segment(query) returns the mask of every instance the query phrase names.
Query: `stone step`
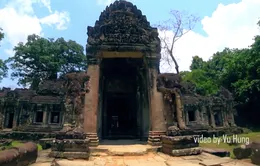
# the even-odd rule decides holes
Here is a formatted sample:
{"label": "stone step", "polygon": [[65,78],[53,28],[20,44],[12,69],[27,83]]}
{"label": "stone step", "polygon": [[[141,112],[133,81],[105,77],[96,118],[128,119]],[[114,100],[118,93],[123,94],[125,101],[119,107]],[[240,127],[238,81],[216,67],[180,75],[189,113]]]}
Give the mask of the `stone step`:
{"label": "stone step", "polygon": [[93,156],[141,156],[150,153],[154,153],[158,152],[161,147],[155,147],[148,145],[100,145],[96,147],[90,147],[90,155]]}

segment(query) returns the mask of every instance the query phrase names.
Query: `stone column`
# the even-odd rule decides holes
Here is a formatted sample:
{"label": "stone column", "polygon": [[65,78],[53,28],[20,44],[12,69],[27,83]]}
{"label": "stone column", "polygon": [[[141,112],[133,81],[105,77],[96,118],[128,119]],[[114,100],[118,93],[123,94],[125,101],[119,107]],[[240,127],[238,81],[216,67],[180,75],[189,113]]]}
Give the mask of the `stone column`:
{"label": "stone column", "polygon": [[93,146],[98,146],[99,142],[99,140],[97,134],[97,123],[99,96],[99,80],[100,70],[99,65],[93,64],[89,64],[87,72],[90,77],[89,83],[90,89],[90,91],[89,92],[85,94],[84,113],[84,125],[83,127],[85,132],[90,140],[90,145]]}
{"label": "stone column", "polygon": [[184,112],[185,116],[185,124],[188,125],[189,123],[189,117],[188,113],[189,115],[188,110],[187,110]]}
{"label": "stone column", "polygon": [[46,127],[48,124],[48,119],[49,121],[47,109],[47,105],[44,105],[44,109],[42,110],[43,112],[43,127]]}
{"label": "stone column", "polygon": [[214,128],[216,128],[215,118],[214,117],[214,113],[211,106],[209,106],[208,109],[209,109],[210,117],[210,125]]}
{"label": "stone column", "polygon": [[195,111],[195,121],[200,123],[201,121],[200,111],[197,105],[197,109]]}
{"label": "stone column", "polygon": [[17,126],[17,121],[18,119],[17,114],[18,114],[17,110],[14,110],[14,115],[12,124],[13,124],[12,128],[15,129]]}
{"label": "stone column", "polygon": [[222,106],[221,109],[222,119],[222,123],[223,127],[229,127],[227,116],[227,112],[225,111],[227,111],[226,106]]}
{"label": "stone column", "polygon": [[229,111],[229,115],[230,119],[231,127],[236,127],[234,116],[234,110],[232,109],[230,110]]}
{"label": "stone column", "polygon": [[152,68],[150,68],[149,71],[150,82],[153,84],[149,87],[150,99],[150,123],[151,125],[149,135],[148,143],[152,145],[160,145],[161,143],[161,136],[164,135],[165,135],[167,129],[166,128],[166,123],[164,115],[164,108],[163,95],[162,93],[157,91],[157,81],[156,81],[158,73],[156,69]]}

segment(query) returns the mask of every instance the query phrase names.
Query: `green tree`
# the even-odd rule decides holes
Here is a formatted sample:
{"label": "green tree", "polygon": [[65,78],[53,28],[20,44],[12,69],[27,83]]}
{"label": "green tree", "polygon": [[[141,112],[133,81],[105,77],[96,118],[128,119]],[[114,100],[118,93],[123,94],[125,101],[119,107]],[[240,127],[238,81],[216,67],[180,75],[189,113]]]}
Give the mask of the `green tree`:
{"label": "green tree", "polygon": [[55,39],[46,39],[42,37],[35,35],[29,35],[26,43],[19,43],[14,49],[15,55],[9,59],[10,64],[13,71],[11,75],[13,79],[14,78],[18,78],[18,84],[23,86],[30,85],[32,89],[37,89],[38,85],[42,80],[51,79],[57,79],[59,75],[71,72],[75,72],[85,70],[87,65],[86,61],[86,57],[83,52],[84,52],[84,48],[73,40],[66,41],[62,38]]}
{"label": "green tree", "polygon": [[0,28],[0,42],[4,37],[4,33],[2,32],[2,28]]}
{"label": "green tree", "polygon": [[199,69],[203,69],[204,65],[205,67],[205,61],[204,63],[203,59],[196,55],[197,56],[192,57],[192,63],[190,67],[190,70]]}
{"label": "green tree", "polygon": [[[7,71],[8,69],[5,62],[1,59],[0,60],[0,82],[3,78],[4,77],[8,76],[7,75]],[[4,37],[4,32],[3,34],[1,27],[0,29],[0,42]]]}
{"label": "green tree", "polygon": [[227,87],[233,91],[235,95],[237,100],[243,103],[252,102],[257,102],[259,101],[260,91],[260,36],[256,36],[255,38],[255,42],[252,44],[251,48],[247,49],[238,50],[232,59],[228,64],[226,69],[222,77],[222,84]]}
{"label": "green tree", "polygon": [[206,71],[205,71],[201,69],[195,69],[190,72],[185,74],[185,76],[183,78],[184,81],[189,81],[195,84],[196,86],[196,91],[198,94],[205,95],[215,94],[217,92],[218,88],[218,86],[211,78],[207,77]]}
{"label": "green tree", "polygon": [[196,86],[197,90],[197,93],[204,95],[208,95],[215,94],[222,85],[223,81],[223,76],[222,76],[226,69],[226,67],[233,55],[236,50],[233,50],[226,48],[223,51],[213,54],[212,58],[207,61],[203,61],[203,59],[198,56],[194,56],[192,60],[192,63],[190,67],[191,72],[185,74],[183,78],[184,80],[193,82]]}

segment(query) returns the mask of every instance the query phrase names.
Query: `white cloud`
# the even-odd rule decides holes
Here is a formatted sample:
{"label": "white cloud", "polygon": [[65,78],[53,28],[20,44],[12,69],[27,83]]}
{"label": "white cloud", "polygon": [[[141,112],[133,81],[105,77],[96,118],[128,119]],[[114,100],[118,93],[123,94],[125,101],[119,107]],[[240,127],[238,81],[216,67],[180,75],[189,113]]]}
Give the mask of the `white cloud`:
{"label": "white cloud", "polygon": [[[234,48],[245,48],[253,43],[253,37],[258,34],[260,34],[259,28],[256,24],[259,19],[260,15],[260,9],[259,11],[260,4],[260,0],[242,0],[241,2],[227,5],[219,4],[217,8],[211,16],[207,16],[203,18],[201,22],[203,26],[203,30],[207,33],[206,37],[192,31],[188,33],[179,40],[176,44],[174,49],[174,53],[177,59],[181,71],[188,70],[193,56],[197,55],[201,57],[205,60],[208,60],[215,52],[223,50],[225,47]],[[162,63],[161,66],[161,72],[175,72],[174,65],[170,69],[168,64]],[[166,36],[172,36],[172,33],[168,32]],[[164,34],[160,32],[160,35]]]}
{"label": "white cloud", "polygon": [[40,2],[50,11],[48,12],[52,12],[51,7],[51,5],[50,0],[40,0]]}
{"label": "white cloud", "polygon": [[98,5],[108,5],[114,2],[116,0],[97,0]]}
{"label": "white cloud", "polygon": [[[98,5],[105,5],[105,6],[109,5],[117,0],[96,0]],[[127,0],[130,2],[134,3],[136,0]]]}
{"label": "white cloud", "polygon": [[[5,34],[5,40],[13,46],[17,45],[18,42],[22,42],[26,41],[28,35],[32,34],[43,35],[42,26],[43,24],[51,26],[55,26],[56,29],[61,30],[66,29],[69,22],[69,14],[66,12],[61,12],[55,11],[53,14],[50,5],[50,0],[11,0],[4,8],[0,9],[0,24]],[[33,8],[33,4],[40,4],[47,8],[49,13],[46,17],[40,18],[35,15]]]}
{"label": "white cloud", "polygon": [[40,23],[45,24],[50,26],[55,25],[58,30],[63,30],[67,28],[67,24],[68,24],[70,20],[69,17],[69,13],[67,12],[57,12],[56,10],[56,12],[52,14],[41,19],[40,18]]}
{"label": "white cloud", "polygon": [[36,16],[26,15],[27,14],[21,15],[15,10],[16,9],[10,7],[6,7],[6,8],[0,10],[0,24],[3,29],[5,34],[5,38],[10,42],[12,46],[16,45],[18,42],[23,41],[27,38],[27,36],[33,33],[40,35],[42,30],[39,20]]}

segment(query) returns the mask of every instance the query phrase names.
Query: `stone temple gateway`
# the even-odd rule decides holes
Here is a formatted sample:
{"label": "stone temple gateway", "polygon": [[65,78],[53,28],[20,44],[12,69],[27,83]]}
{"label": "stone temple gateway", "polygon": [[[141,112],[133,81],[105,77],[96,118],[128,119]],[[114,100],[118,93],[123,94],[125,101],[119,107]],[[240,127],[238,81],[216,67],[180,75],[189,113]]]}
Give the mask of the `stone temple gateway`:
{"label": "stone temple gateway", "polygon": [[90,134],[90,138],[98,137],[99,139],[114,138],[135,138],[146,139],[155,133],[158,135],[164,134],[166,130],[162,110],[162,94],[156,91],[156,81],[159,70],[160,52],[160,41],[158,37],[157,29],[150,26],[150,24],[142,13],[137,7],[130,3],[125,1],[117,1],[108,7],[102,12],[98,21],[97,20],[94,27],[88,27],[88,42],[87,46],[88,68],[88,73],[90,77],[90,82],[91,91],[85,95],[85,120],[84,125],[85,131]]}
{"label": "stone temple gateway", "polygon": [[[202,96],[195,93],[195,86],[191,83],[182,81],[178,74],[170,73],[159,73],[159,67],[161,47],[157,29],[152,27],[140,10],[130,2],[120,0],[113,3],[103,11],[93,27],[88,27],[87,32],[88,38],[86,49],[88,64],[88,72],[70,73],[56,80],[46,80],[41,83],[38,90],[24,89],[18,89],[12,90],[4,87],[0,92],[0,138],[19,138],[37,140],[41,138],[54,138],[57,131],[65,131],[68,127],[77,129],[86,134],[90,141],[90,146],[98,146],[100,141],[107,139],[139,139],[145,141],[152,145],[161,145],[164,139],[168,141],[172,140],[171,136],[195,135],[203,134],[207,136],[235,131],[236,127],[234,119],[234,100],[231,93],[222,87],[215,96]],[[78,140],[82,145],[87,146],[86,142]],[[64,138],[75,138],[71,135]]]}

